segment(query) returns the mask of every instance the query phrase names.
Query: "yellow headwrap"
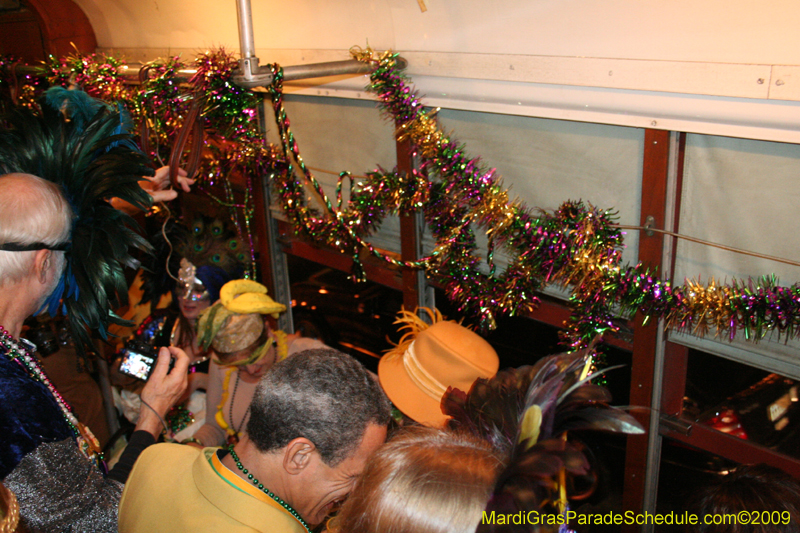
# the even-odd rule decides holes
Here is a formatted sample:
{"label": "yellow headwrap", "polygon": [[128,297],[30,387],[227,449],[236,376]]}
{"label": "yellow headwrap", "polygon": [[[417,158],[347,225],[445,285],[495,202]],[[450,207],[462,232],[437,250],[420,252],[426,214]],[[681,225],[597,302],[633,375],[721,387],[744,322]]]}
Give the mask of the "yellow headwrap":
{"label": "yellow headwrap", "polygon": [[[198,344],[204,351],[212,347],[217,351],[229,353],[244,349],[252,345],[260,336],[264,327],[262,315],[269,314],[276,318],[279,313],[286,310],[285,306],[276,302],[269,297],[265,286],[252,280],[234,280],[225,284],[220,291],[220,300],[203,312],[198,319],[197,330]],[[247,360],[236,362],[236,365],[251,364],[263,357],[273,339],[271,338],[262,346],[257,347]],[[281,332],[275,331],[273,336],[278,345],[278,358],[281,359],[281,353],[285,351],[285,335]]]}

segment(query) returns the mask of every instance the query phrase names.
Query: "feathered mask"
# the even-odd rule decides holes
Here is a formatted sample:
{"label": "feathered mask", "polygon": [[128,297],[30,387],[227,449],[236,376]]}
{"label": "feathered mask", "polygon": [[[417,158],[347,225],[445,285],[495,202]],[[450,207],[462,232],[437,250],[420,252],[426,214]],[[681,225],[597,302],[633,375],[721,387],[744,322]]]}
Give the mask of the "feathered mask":
{"label": "feathered mask", "polygon": [[127,324],[112,311],[115,307],[126,304],[128,286],[123,271],[124,267],[133,263],[132,249],[149,250],[149,244],[135,231],[136,223],[131,217],[111,206],[109,199],[116,197],[145,210],[151,205],[151,198],[137,183],[144,175],[152,175],[153,169],[125,131],[127,122],[122,112],[92,98],[80,91],[61,91],[48,94],[48,100],[38,109],[14,108],[4,117],[0,134],[0,173],[27,173],[46,179],[60,186],[75,215],[66,252],[67,264],[62,278],[47,303],[47,311],[54,316],[63,303],[78,350],[82,351],[90,339],[89,329],[106,338],[108,323]]}
{"label": "feathered mask", "polygon": [[[486,440],[507,457],[506,467],[497,480],[493,494],[486,508],[487,513],[510,514],[535,510],[545,513],[557,513],[561,511],[555,503],[566,501],[565,486],[576,478],[589,475],[591,467],[580,448],[568,439],[565,433],[572,430],[595,430],[633,434],[645,433],[642,427],[630,414],[608,405],[612,398],[604,387],[591,383],[593,375],[586,375],[588,359],[583,351],[550,356],[539,360],[535,365],[499,371],[492,379],[478,379],[468,393],[450,388],[442,400],[442,411],[453,417],[449,422],[449,427],[468,431]],[[478,532],[540,531],[538,525],[480,524]]]}

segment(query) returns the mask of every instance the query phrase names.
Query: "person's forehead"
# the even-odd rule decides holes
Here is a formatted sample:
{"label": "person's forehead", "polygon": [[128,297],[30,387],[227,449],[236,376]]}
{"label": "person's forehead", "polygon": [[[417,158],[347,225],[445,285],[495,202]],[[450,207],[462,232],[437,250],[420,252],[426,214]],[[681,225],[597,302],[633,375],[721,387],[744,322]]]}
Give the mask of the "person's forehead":
{"label": "person's forehead", "polygon": [[248,359],[251,355],[248,353],[243,353],[238,353],[235,355],[227,355],[225,359],[225,364],[231,364],[239,362]]}

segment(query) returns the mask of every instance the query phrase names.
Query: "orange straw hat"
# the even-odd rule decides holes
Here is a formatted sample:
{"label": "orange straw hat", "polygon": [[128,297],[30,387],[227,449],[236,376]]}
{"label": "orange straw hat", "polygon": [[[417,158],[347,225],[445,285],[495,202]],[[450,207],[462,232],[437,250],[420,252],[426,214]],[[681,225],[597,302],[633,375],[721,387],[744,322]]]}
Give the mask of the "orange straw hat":
{"label": "orange straw hat", "polygon": [[477,378],[491,378],[497,373],[499,366],[498,356],[490,344],[477,334],[456,322],[444,320],[438,311],[422,308],[430,316],[433,323],[429,325],[413,313],[402,310],[394,324],[403,324],[400,329],[407,329],[397,346],[381,358],[378,367],[378,373],[381,385],[392,403],[402,412],[420,424],[433,427],[444,427],[448,417],[441,412],[441,399],[449,386],[468,391]]}

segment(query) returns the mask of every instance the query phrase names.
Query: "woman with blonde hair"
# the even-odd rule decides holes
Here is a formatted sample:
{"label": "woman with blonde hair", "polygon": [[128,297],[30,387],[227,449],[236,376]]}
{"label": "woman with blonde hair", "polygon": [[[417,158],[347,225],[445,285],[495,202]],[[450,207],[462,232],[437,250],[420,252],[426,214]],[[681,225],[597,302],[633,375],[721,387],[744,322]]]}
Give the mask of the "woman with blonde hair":
{"label": "woman with blonde hair", "polygon": [[337,516],[328,523],[330,533],[474,533],[481,519],[502,462],[487,442],[458,432],[426,427],[409,427],[402,430],[372,457],[352,493]]}
{"label": "woman with blonde hair", "polygon": [[[640,424],[627,413],[608,404],[611,397],[603,387],[592,384],[588,368],[591,360],[584,351],[547,356],[531,366],[502,370],[489,379],[477,378],[467,392],[451,387],[446,390],[440,404],[441,413],[450,418],[445,429],[417,426],[404,427],[397,437],[376,452],[338,516],[330,521],[329,530],[336,533],[452,533],[569,531],[566,516],[570,496],[576,501],[587,493],[575,494],[568,489],[577,481],[591,482],[594,478],[591,464],[579,444],[568,438],[568,430],[594,431],[598,430],[637,434],[645,432]],[[542,520],[527,521],[533,511]]]}

